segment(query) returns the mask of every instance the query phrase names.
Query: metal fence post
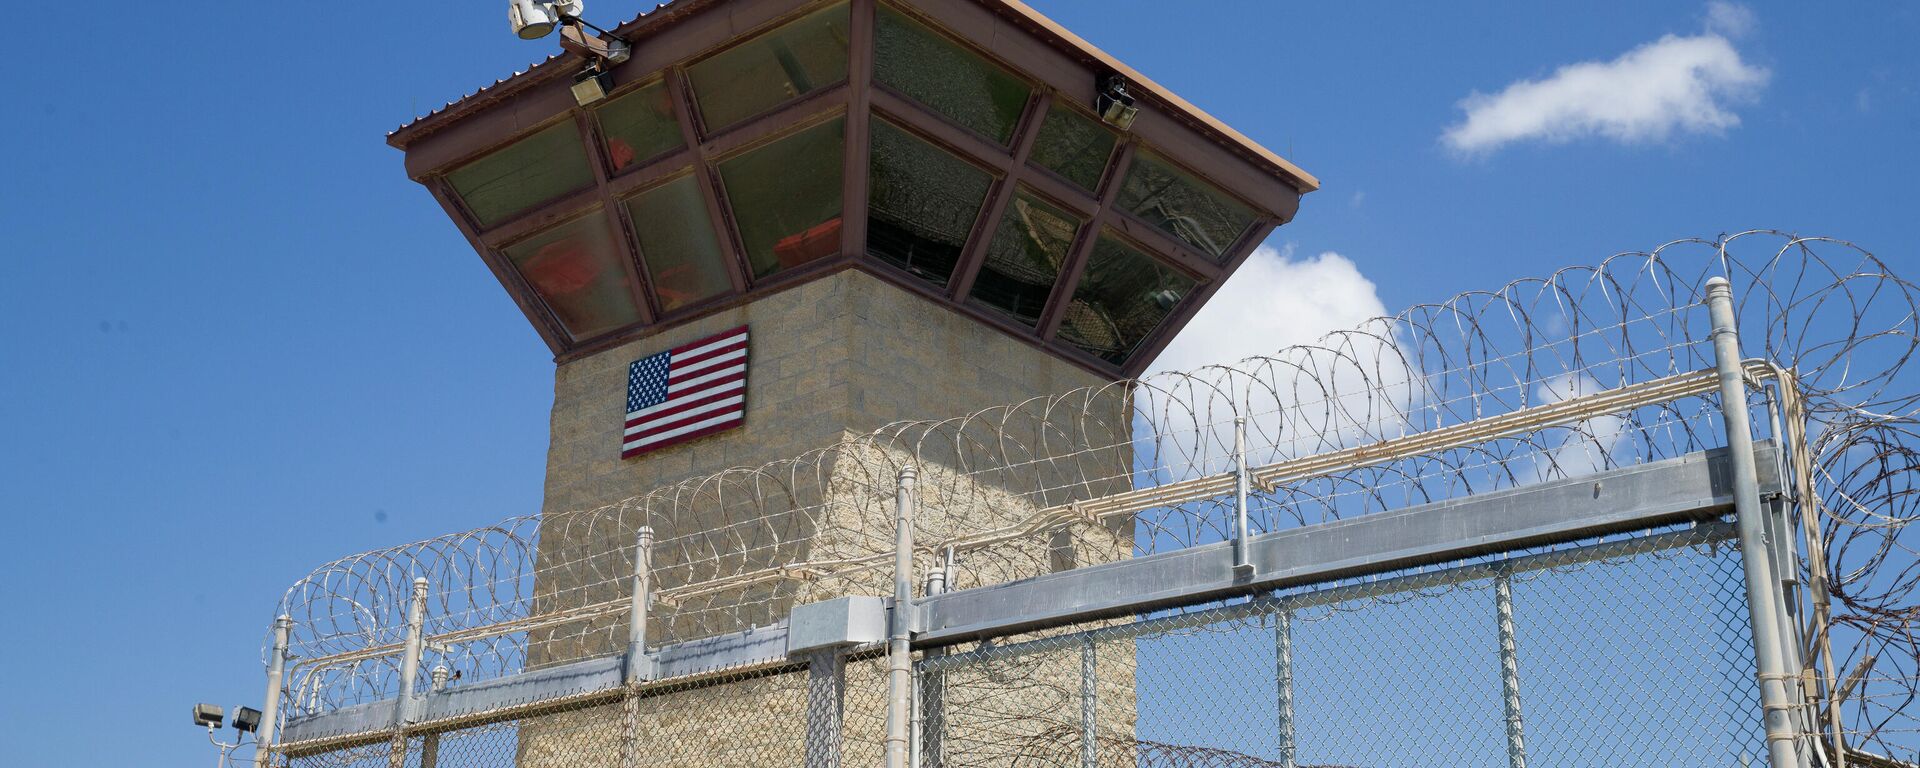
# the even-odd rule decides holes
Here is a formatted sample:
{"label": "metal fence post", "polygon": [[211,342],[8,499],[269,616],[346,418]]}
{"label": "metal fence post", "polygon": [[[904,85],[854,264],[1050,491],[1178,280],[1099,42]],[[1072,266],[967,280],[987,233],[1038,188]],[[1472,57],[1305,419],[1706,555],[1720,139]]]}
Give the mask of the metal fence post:
{"label": "metal fence post", "polygon": [[1082,635],[1081,664],[1081,758],[1080,763],[1082,768],[1096,768],[1098,760],[1097,712],[1098,708],[1096,640],[1090,632]]}
{"label": "metal fence post", "polygon": [[1515,625],[1510,571],[1504,565],[1497,568],[1495,578],[1496,612],[1509,768],[1525,768],[1527,764]]}
{"label": "metal fence post", "polygon": [[1246,418],[1237,416],[1234,421],[1235,522],[1233,552],[1233,572],[1238,577],[1252,576],[1254,569],[1250,557],[1250,535],[1249,512],[1250,479],[1246,451]]}
{"label": "metal fence post", "polygon": [[649,611],[651,606],[651,564],[655,535],[650,525],[638,528],[630,598],[630,620],[625,681],[630,685],[655,678],[651,656],[647,653]]}
{"label": "metal fence post", "polygon": [[1282,768],[1295,768],[1297,750],[1294,705],[1292,610],[1283,597],[1275,614],[1276,620],[1275,635],[1279,762]]}
{"label": "metal fence post", "polygon": [[[938,768],[944,764],[945,708],[945,672],[931,671],[919,674],[921,725],[918,741],[920,753],[915,762],[916,768]],[[949,576],[947,564],[928,571],[923,595],[930,597],[944,593]],[[924,653],[929,660],[945,655],[943,650],[930,649]]]}
{"label": "metal fence post", "polygon": [[[441,734],[437,731],[423,735],[420,768],[436,768],[441,740]],[[444,693],[451,678],[451,671],[445,665],[436,665],[430,672],[431,687],[430,692],[435,694]]]}
{"label": "metal fence post", "polygon": [[289,638],[292,621],[289,615],[282,614],[275,619],[272,645],[268,662],[268,681],[262,706],[263,712],[257,735],[257,745],[255,761],[256,768],[267,768],[272,762],[271,748],[276,741],[279,709],[284,685],[284,669],[288,654]]}
{"label": "metal fence post", "polygon": [[1767,511],[1760,502],[1743,364],[1730,284],[1724,277],[1709,280],[1706,287],[1723,417],[1731,463],[1736,522],[1755,649],[1770,767],[1775,768],[1802,768],[1795,746],[1798,739],[1791,714],[1795,706],[1786,686],[1794,675],[1787,667],[1782,649],[1778,572],[1773,568],[1767,532]]}
{"label": "metal fence post", "polygon": [[808,676],[804,768],[837,768],[841,764],[843,736],[845,674],[845,658],[841,651],[830,649],[811,654],[808,661]]}
{"label": "metal fence post", "polygon": [[622,703],[621,765],[627,768],[636,768],[640,765],[639,744],[639,684],[657,677],[653,659],[647,652],[648,623],[651,606],[651,563],[655,535],[651,526],[641,526],[636,533],[636,545],[629,606],[629,632],[624,680],[627,686]]}
{"label": "metal fence post", "polygon": [[895,594],[888,654],[889,674],[889,698],[886,743],[886,768],[907,768],[910,747],[911,675],[912,563],[914,496],[917,471],[910,465],[901,470],[898,477],[896,498]]}
{"label": "metal fence post", "polygon": [[391,768],[404,768],[407,749],[406,728],[412,718],[414,698],[419,667],[424,651],[424,627],[429,581],[424,577],[417,577],[412,584],[412,594],[408,612],[406,636],[400,670],[400,691],[395,703],[392,744],[389,762]]}

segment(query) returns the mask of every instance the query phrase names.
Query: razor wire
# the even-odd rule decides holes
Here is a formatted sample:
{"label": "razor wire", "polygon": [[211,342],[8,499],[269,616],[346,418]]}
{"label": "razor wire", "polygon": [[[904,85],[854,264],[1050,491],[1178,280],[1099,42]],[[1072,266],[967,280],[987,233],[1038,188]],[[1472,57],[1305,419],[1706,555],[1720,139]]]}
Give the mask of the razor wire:
{"label": "razor wire", "polygon": [[965,588],[1229,539],[1233,469],[1251,466],[1253,532],[1274,531],[1675,457],[1723,445],[1706,312],[1696,304],[1709,277],[1731,279],[1756,390],[1757,428],[1790,447],[1798,516],[1809,525],[1807,579],[1827,585],[1806,635],[1839,643],[1837,677],[1877,657],[1845,702],[1847,730],[1870,740],[1913,699],[1916,562],[1910,537],[1920,389],[1908,364],[1920,339],[1914,287],[1872,254],[1848,242],[1760,231],[1677,242],[1411,309],[1266,356],[1035,398],[955,418],[896,423],[787,460],[696,477],[598,508],[516,518],[488,527],[338,559],[293,584],[278,609],[294,619],[285,711],[298,717],[395,695],[411,579],[430,580],[425,672],[437,666],[474,680],[620,651],[638,527],[656,530],[654,630],[660,642],[675,642],[774,624],[795,604],[851,593],[883,594],[891,577],[891,502],[896,472],[911,463],[920,469],[919,557],[952,550],[962,564],[953,588]]}

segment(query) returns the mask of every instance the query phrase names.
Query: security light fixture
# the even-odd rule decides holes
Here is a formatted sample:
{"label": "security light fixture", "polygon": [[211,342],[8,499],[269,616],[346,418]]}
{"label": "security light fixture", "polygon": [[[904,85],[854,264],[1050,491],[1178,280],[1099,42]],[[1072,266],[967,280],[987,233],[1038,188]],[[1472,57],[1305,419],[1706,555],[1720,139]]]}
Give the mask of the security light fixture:
{"label": "security light fixture", "polygon": [[237,708],[232,721],[233,727],[238,731],[244,733],[257,733],[261,722],[262,714],[259,710],[243,706]]}
{"label": "security light fixture", "polygon": [[510,0],[509,13],[511,27],[518,38],[530,40],[542,38],[550,34],[560,20],[560,16],[553,3],[536,0]]}
{"label": "security light fixture", "polygon": [[604,99],[614,86],[612,73],[602,70],[596,66],[590,66],[575,77],[571,90],[578,104],[582,106],[586,106]]}
{"label": "security light fixture", "polygon": [[1135,98],[1129,93],[1125,79],[1119,75],[1113,74],[1104,78],[1095,99],[1096,108],[1105,122],[1123,131],[1129,130],[1137,117],[1139,110],[1135,105]]}
{"label": "security light fixture", "polygon": [[224,710],[216,705],[201,703],[195,705],[193,710],[194,724],[212,729],[220,728],[224,720]]}

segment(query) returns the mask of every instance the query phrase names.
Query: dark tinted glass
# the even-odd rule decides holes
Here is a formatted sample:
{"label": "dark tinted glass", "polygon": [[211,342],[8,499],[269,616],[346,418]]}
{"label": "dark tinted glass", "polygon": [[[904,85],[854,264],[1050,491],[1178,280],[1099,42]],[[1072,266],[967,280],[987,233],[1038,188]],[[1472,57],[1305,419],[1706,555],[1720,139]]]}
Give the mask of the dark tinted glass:
{"label": "dark tinted glass", "polygon": [[1255,211],[1216,188],[1150,153],[1142,152],[1133,159],[1118,200],[1121,208],[1216,259],[1221,258],[1255,221]]}
{"label": "dark tinted glass", "polygon": [[1117,365],[1123,364],[1192,290],[1197,282],[1109,235],[1100,236],[1066,311],[1058,336],[1092,354]]}
{"label": "dark tinted glass", "polygon": [[1090,192],[1096,189],[1115,147],[1117,137],[1098,122],[1064,106],[1054,106],[1048,113],[1042,123],[1031,154],[1032,161]]}
{"label": "dark tinted glass", "polygon": [[1023,189],[1012,200],[991,241],[985,260],[971,290],[970,301],[996,310],[1030,327],[1038,326],[1039,318],[1071,248],[1080,220],[1027,194]]}
{"label": "dark tinted glass", "polygon": [[723,128],[768,110],[801,95],[846,80],[848,68],[848,8],[844,3],[815,13],[758,36],[689,67],[687,73],[706,127],[711,131]]}
{"label": "dark tinted glass", "polygon": [[670,94],[664,84],[656,83],[616,99],[597,110],[608,158],[615,172],[661,155],[683,146],[683,138],[672,106]]}
{"label": "dark tinted glass", "polygon": [[574,340],[586,339],[639,321],[639,313],[629,289],[628,274],[622,263],[623,251],[617,247],[604,216],[596,212],[544,232],[504,250],[506,255],[551,309]]}
{"label": "dark tinted glass", "polygon": [[879,11],[876,33],[876,79],[955,122],[1004,145],[1009,143],[1032,89],[1019,78],[917,22],[884,7]]}
{"label": "dark tinted glass", "polygon": [[627,204],[657,299],[663,311],[668,312],[730,290],[731,284],[726,271],[725,256],[716,236],[705,201],[694,176],[685,176],[637,195]]}
{"label": "dark tinted glass", "polygon": [[569,121],[552,126],[449,173],[447,180],[482,228],[487,227],[561,196],[590,186],[594,181],[576,125]]}
{"label": "dark tinted glass", "polygon": [[941,286],[948,282],[993,180],[986,172],[886,122],[876,119],[872,124],[871,178],[867,252]]}
{"label": "dark tinted glass", "polygon": [[764,276],[840,252],[842,221],[842,189],[845,120],[838,118],[803,130],[719,163],[727,198],[755,276]]}

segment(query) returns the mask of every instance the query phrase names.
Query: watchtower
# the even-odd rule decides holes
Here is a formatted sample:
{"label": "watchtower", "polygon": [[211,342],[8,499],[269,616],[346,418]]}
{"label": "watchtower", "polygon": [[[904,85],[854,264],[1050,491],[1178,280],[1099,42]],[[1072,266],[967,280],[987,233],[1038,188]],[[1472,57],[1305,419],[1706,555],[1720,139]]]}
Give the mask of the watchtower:
{"label": "watchtower", "polygon": [[[552,350],[557,367],[540,552],[612,550],[631,543],[632,531],[564,532],[555,520],[688,478],[790,457],[902,419],[944,417],[1122,379],[1140,372],[1317,183],[1313,177],[1015,0],[676,0],[597,35],[571,23],[562,33],[563,52],[391,132],[409,175],[428,189]],[[646,376],[684,358],[704,377],[717,338],[728,351],[729,384],[670,419]],[[615,650],[586,641],[529,650],[529,667]],[[1130,423],[1124,396],[1105,405],[1116,431]],[[1129,556],[1131,534],[1123,530],[1100,560]],[[826,539],[788,543],[799,551],[838,547]],[[549,577],[538,593],[585,588]]]}
{"label": "watchtower", "polygon": [[[1010,0],[676,0],[594,37],[569,29],[562,53],[393,131],[388,138],[553,351],[557,365],[546,500],[549,512],[604,504],[686,476],[785,457],[897,419],[945,416],[1139,373],[1273,228],[1290,220],[1316,179],[1025,6]],[[753,331],[743,427],[635,458],[621,458],[628,366],[638,358],[740,326]],[[616,37],[631,46],[623,62],[601,61],[593,50]]]}

